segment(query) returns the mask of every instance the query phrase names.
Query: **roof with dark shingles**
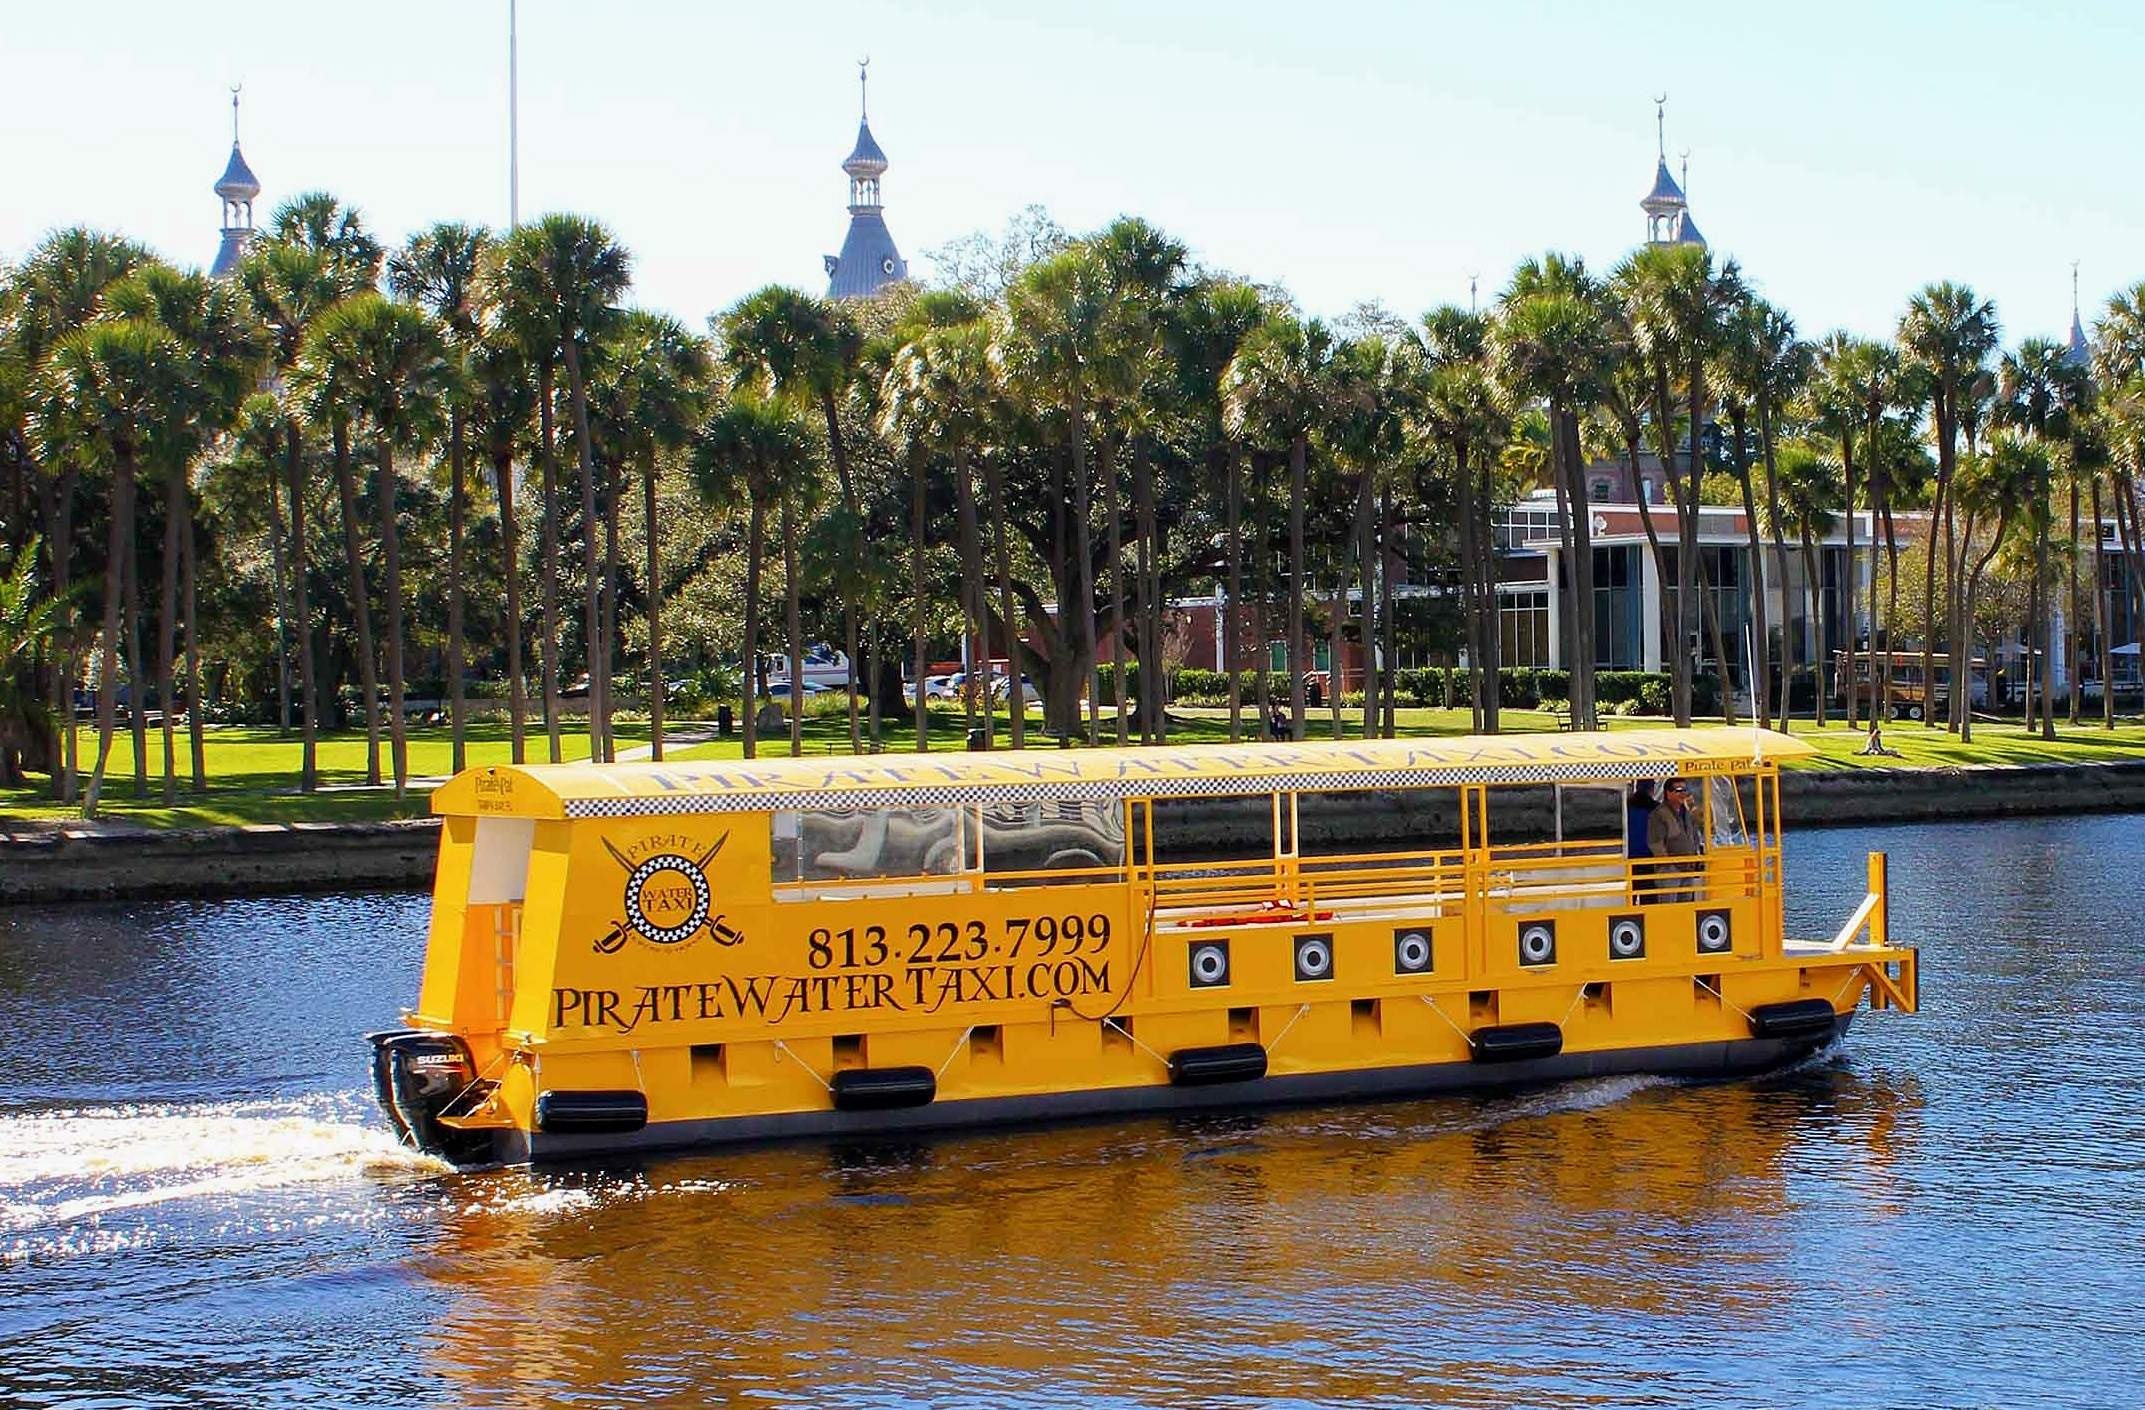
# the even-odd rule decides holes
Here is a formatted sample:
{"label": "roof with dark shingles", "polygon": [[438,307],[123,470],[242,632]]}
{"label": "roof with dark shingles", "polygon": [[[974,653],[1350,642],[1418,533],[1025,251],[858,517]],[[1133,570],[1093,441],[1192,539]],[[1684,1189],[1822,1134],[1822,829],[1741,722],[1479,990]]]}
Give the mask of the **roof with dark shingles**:
{"label": "roof with dark shingles", "polygon": [[888,284],[906,279],[908,272],[881,214],[876,208],[854,208],[849,230],[840,254],[829,267],[831,277],[828,292],[830,298],[864,297],[874,293]]}

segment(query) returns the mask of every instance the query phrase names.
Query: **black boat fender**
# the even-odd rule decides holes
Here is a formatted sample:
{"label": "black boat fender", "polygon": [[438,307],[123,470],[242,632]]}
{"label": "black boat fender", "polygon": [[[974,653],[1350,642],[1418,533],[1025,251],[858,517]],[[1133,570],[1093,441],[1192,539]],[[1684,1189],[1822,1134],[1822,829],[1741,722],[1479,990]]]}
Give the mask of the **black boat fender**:
{"label": "black boat fender", "polygon": [[1175,1085],[1192,1086],[1259,1079],[1267,1074],[1267,1051],[1257,1042],[1178,1049],[1167,1058],[1170,1078]]}
{"label": "black boat fender", "polygon": [[837,1072],[829,1084],[836,1109],[848,1111],[879,1111],[926,1105],[936,1098],[936,1075],[930,1068],[922,1066],[901,1066],[882,1068],[853,1068]]}
{"label": "black boat fender", "polygon": [[1750,1023],[1755,1036],[1762,1039],[1791,1040],[1830,1039],[1837,1029],[1837,1015],[1830,1001],[1819,997],[1757,1006],[1750,1011]]}
{"label": "black boat fender", "polygon": [[1471,1059],[1477,1063],[1505,1063],[1558,1056],[1562,1048],[1561,1026],[1552,1022],[1533,1022],[1478,1028],[1470,1036]]}

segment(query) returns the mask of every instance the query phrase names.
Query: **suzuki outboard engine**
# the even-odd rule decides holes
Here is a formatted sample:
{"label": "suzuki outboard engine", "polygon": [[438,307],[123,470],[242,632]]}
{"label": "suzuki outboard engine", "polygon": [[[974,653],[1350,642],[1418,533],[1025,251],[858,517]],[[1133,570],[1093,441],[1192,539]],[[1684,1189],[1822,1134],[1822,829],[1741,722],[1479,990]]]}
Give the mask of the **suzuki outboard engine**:
{"label": "suzuki outboard engine", "polygon": [[443,1114],[468,1112],[482,1101],[490,1085],[478,1083],[474,1061],[464,1040],[452,1034],[404,1029],[367,1034],[374,1048],[373,1071],[376,1093],[403,1144],[458,1164],[481,1163],[493,1156],[489,1132],[464,1130],[445,1125],[439,1119]]}

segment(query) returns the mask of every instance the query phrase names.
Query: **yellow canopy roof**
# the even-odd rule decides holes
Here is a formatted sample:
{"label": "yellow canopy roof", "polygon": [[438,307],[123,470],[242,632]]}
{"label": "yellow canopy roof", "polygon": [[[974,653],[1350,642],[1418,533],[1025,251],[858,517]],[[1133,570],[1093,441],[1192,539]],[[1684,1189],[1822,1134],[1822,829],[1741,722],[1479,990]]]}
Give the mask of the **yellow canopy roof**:
{"label": "yellow canopy roof", "polygon": [[1037,802],[1413,788],[1478,784],[1613,782],[1648,777],[1744,771],[1815,753],[1813,745],[1777,732],[1715,727],[1413,739],[929,754],[895,754],[686,762],[493,766],[467,770],[432,795],[435,814],[559,818]]}

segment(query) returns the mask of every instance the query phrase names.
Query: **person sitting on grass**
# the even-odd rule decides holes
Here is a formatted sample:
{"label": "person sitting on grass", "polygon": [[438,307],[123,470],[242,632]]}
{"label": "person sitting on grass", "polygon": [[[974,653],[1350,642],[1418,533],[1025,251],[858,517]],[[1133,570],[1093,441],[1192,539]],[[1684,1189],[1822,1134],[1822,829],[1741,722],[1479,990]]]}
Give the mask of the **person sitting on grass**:
{"label": "person sitting on grass", "polygon": [[1883,740],[1881,718],[1872,714],[1866,741],[1863,747],[1857,751],[1858,756],[1871,756],[1896,758],[1903,757],[1900,752],[1887,747]]}

